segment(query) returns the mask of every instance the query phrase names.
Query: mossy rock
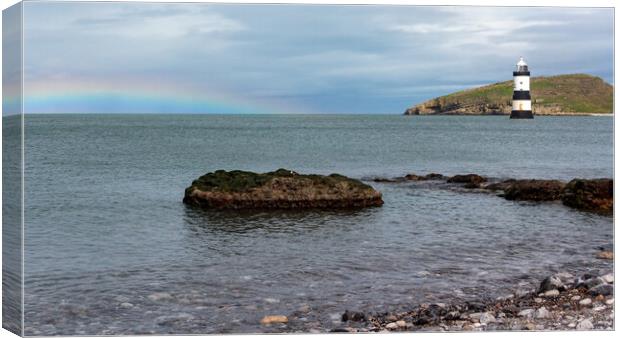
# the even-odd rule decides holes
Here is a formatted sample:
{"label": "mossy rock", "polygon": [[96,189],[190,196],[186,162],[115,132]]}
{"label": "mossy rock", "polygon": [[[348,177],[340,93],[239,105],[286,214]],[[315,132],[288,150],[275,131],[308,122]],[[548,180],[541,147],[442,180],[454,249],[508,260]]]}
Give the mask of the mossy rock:
{"label": "mossy rock", "polygon": [[320,208],[330,209],[337,208],[351,208],[375,206],[381,206],[383,202],[381,193],[358,180],[337,174],[325,175],[303,175],[287,169],[279,169],[273,172],[259,173],[238,170],[230,171],[219,170],[202,176],[193,182],[185,191],[184,203],[209,209],[287,209]]}

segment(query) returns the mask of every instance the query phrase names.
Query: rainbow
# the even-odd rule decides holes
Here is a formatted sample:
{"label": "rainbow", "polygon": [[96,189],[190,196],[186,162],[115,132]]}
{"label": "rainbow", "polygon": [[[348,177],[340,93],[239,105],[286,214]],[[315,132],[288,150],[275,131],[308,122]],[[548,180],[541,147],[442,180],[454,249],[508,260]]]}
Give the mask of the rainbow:
{"label": "rainbow", "polygon": [[[175,84],[161,81],[96,81],[54,81],[52,84],[49,80],[44,82],[40,81],[26,81],[24,85],[24,113],[29,114],[60,113],[176,113],[199,114],[205,113],[222,114],[269,114],[298,113],[297,109],[281,103],[270,100],[249,100],[238,93],[226,92],[217,89]],[[15,102],[15,97],[5,97],[5,101]]]}

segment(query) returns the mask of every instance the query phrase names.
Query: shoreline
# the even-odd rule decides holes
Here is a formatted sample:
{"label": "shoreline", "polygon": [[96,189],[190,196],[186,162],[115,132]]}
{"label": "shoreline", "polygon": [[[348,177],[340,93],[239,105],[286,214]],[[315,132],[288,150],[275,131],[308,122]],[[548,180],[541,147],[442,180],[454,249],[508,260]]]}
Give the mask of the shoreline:
{"label": "shoreline", "polygon": [[[600,276],[591,276],[587,274],[576,277],[565,271],[545,278],[536,292],[524,292],[517,289],[514,294],[488,302],[467,302],[463,304],[422,304],[409,312],[376,316],[366,319],[378,332],[395,331],[452,331],[525,330],[534,331],[557,330],[614,330],[614,316],[613,273],[607,273]],[[361,316],[348,313],[344,315],[348,323]]]}
{"label": "shoreline", "polygon": [[[538,116],[551,117],[613,117],[615,113],[554,113],[550,114],[544,113],[534,113],[534,117]],[[499,116],[510,116],[510,113],[487,114],[477,113],[451,113],[447,112],[447,113],[418,114],[401,114],[404,116]]]}
{"label": "shoreline", "polygon": [[596,255],[598,259],[606,259],[611,265],[597,274],[584,273],[576,275],[566,272],[555,273],[543,279],[537,289],[524,289],[515,283],[514,291],[507,296],[494,299],[482,299],[444,303],[424,303],[410,306],[401,311],[385,311],[363,312],[347,309],[340,318],[340,324],[333,327],[313,327],[308,329],[305,314],[309,309],[300,309],[289,316],[267,316],[260,322],[264,327],[274,329],[267,332],[294,333],[356,333],[421,332],[496,331],[503,331],[602,330],[607,331],[615,329],[614,316],[614,289],[613,260]]}

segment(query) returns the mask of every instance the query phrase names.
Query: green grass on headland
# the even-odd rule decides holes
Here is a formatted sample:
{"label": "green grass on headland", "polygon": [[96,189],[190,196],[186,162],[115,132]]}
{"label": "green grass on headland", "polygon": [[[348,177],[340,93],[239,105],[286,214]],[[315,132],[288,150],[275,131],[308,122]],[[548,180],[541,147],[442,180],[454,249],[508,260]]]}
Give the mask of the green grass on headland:
{"label": "green grass on headland", "polygon": [[[532,77],[530,88],[534,113],[551,115],[574,114],[611,114],[613,110],[613,86],[598,77],[585,74],[571,74],[546,77]],[[461,91],[429,100],[408,109],[405,114],[409,115],[424,114],[510,114],[513,89],[513,80]]]}

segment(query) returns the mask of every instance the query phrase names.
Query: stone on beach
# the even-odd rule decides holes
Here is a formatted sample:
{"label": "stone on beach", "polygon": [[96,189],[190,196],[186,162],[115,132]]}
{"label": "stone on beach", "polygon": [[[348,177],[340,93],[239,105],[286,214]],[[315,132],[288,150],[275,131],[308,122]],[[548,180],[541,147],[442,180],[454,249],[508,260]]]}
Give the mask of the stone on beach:
{"label": "stone on beach", "polygon": [[202,176],[196,180],[185,191],[184,203],[208,209],[287,209],[320,208],[330,209],[343,208],[355,208],[377,206],[383,205],[382,194],[370,186],[365,184],[360,181],[336,174],[332,174],[328,176],[318,175],[304,175],[285,169],[280,169],[276,171],[261,174],[243,171],[229,171],[219,170]]}
{"label": "stone on beach", "polygon": [[519,317],[523,317],[530,318],[534,316],[535,310],[533,309],[523,309],[525,310],[521,310],[518,314]]}
{"label": "stone on beach", "polygon": [[482,324],[487,324],[496,322],[496,318],[489,312],[484,312],[486,313],[482,313],[479,319],[479,322]]}
{"label": "stone on beach", "polygon": [[610,273],[602,276],[600,277],[607,283],[614,283],[614,275]]}
{"label": "stone on beach", "polygon": [[583,306],[587,306],[592,304],[592,300],[590,298],[586,298],[584,299],[583,299],[579,301],[579,305]]}
{"label": "stone on beach", "polygon": [[584,319],[577,324],[576,327],[577,330],[590,330],[594,328],[594,326],[590,320],[588,319]]}
{"label": "stone on beach", "polygon": [[388,323],[385,327],[389,330],[395,330],[399,328],[398,324],[395,322],[390,322],[392,323]]}
{"label": "stone on beach", "polygon": [[544,307],[540,307],[542,308],[537,309],[534,315],[535,318],[542,319],[549,318],[550,316],[550,312]]}
{"label": "stone on beach", "polygon": [[561,290],[565,288],[563,283],[559,277],[555,275],[546,278],[542,281],[538,290],[538,293],[542,293],[551,290]]}
{"label": "stone on beach", "polygon": [[552,289],[554,290],[549,290],[543,293],[543,296],[546,297],[555,297],[559,295],[561,293],[556,289]]}
{"label": "stone on beach", "polygon": [[589,294],[593,296],[597,296],[599,295],[606,296],[613,295],[614,291],[614,289],[613,285],[609,284],[601,284],[594,287],[589,290]]}

